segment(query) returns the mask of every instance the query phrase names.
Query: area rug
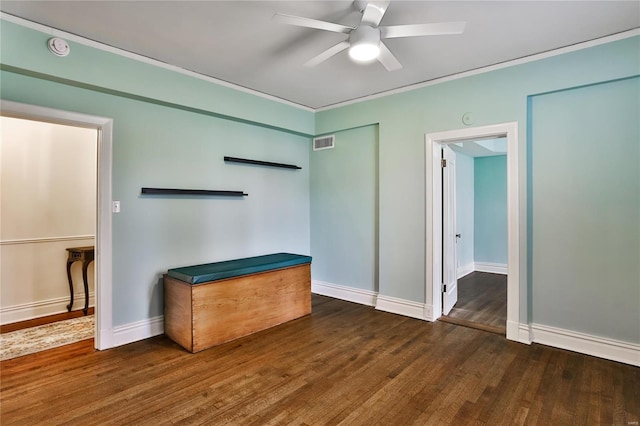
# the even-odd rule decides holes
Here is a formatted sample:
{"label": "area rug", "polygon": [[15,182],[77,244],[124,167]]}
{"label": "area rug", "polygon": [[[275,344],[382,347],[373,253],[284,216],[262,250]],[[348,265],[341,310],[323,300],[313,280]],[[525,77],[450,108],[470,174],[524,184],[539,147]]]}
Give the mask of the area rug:
{"label": "area rug", "polygon": [[0,334],[0,359],[2,361],[45,350],[92,338],[94,335],[94,315],[85,316],[29,328],[8,333]]}

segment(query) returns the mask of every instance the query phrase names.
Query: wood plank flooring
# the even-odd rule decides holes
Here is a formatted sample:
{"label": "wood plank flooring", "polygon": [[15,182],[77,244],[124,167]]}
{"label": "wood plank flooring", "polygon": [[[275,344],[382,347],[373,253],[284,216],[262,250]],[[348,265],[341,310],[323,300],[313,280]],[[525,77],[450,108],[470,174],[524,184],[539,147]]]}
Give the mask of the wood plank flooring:
{"label": "wood plank flooring", "polygon": [[[51,315],[13,323],[0,325],[0,334],[6,333],[52,323],[65,320],[84,316],[84,310],[80,309],[74,311]],[[93,315],[95,311],[94,307],[88,307],[88,315]]]}
{"label": "wood plank flooring", "polygon": [[473,327],[503,335],[506,335],[507,291],[507,275],[479,272],[475,271],[458,280],[458,302],[447,316],[440,319],[443,321]]}
{"label": "wood plank flooring", "polygon": [[640,368],[534,344],[530,346],[508,341],[502,336],[440,322],[432,323],[378,311],[370,307],[314,295],[312,315],[192,355],[163,336],[100,352],[84,342],[0,363],[0,394],[2,425],[155,425],[173,424],[240,425],[491,425],[514,424],[547,425],[633,425],[640,420]]}

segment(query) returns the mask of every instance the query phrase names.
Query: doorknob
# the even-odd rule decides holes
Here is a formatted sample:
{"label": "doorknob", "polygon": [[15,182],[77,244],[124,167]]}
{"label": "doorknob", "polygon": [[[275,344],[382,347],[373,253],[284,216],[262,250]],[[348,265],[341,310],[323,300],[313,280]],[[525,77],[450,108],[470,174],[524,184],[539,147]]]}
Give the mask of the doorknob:
{"label": "doorknob", "polygon": [[461,233],[460,235],[459,233],[454,236],[457,238],[461,238]]}

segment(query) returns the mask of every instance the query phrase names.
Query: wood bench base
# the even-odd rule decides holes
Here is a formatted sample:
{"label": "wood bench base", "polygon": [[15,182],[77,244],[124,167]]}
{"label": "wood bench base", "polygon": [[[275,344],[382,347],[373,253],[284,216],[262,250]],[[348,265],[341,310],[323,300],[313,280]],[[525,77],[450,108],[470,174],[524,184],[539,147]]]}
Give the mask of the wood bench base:
{"label": "wood bench base", "polygon": [[171,339],[193,353],[275,326],[311,313],[311,295],[310,264],[296,266],[249,275],[193,285],[164,275],[165,323],[165,334]]}

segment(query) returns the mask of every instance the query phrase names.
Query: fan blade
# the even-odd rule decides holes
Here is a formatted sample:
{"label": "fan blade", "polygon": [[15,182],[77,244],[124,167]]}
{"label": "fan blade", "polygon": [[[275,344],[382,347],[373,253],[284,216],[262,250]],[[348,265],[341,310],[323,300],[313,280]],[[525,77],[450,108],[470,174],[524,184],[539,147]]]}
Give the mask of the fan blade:
{"label": "fan blade", "polygon": [[328,31],[347,34],[351,32],[354,28],[339,24],[307,18],[283,14],[277,13],[271,19],[280,23]]}
{"label": "fan blade", "polygon": [[459,34],[463,33],[467,22],[444,22],[446,23],[423,24],[388,26],[380,27],[381,33],[381,38],[391,38],[408,37],[421,36],[440,35]]}
{"label": "fan blade", "polygon": [[379,62],[389,71],[394,71],[402,68],[402,66],[385,44],[382,42],[380,42],[380,53],[378,57]]}
{"label": "fan blade", "polygon": [[345,40],[335,45],[306,62],[304,65],[308,67],[313,67],[325,61],[338,53],[346,49],[350,46],[349,42]]}
{"label": "fan blade", "polygon": [[361,24],[369,25],[375,27],[379,25],[389,5],[390,1],[370,1],[365,8],[361,22]]}

